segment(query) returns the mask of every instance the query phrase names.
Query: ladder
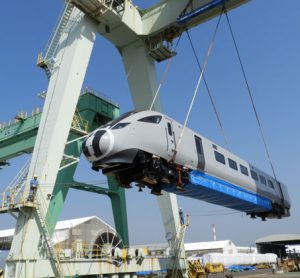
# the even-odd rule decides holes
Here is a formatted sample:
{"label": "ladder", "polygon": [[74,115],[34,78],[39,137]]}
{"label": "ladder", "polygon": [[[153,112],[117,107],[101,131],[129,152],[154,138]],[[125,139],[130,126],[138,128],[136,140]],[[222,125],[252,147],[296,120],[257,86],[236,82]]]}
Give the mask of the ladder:
{"label": "ladder", "polygon": [[6,205],[9,206],[15,203],[15,199],[16,199],[18,195],[25,186],[28,174],[30,163],[30,159],[27,161],[5,190],[5,193],[6,191],[8,195],[6,197]]}
{"label": "ladder", "polygon": [[71,15],[74,8],[74,5],[70,2],[72,1],[67,0],[65,3],[63,10],[60,16],[52,34],[48,42],[46,47],[45,54],[39,53],[38,58],[37,65],[45,70],[48,79],[50,79],[55,60],[54,60],[59,44],[62,35],[66,30],[66,28],[70,20]]}
{"label": "ladder", "polygon": [[88,121],[84,120],[81,116],[79,111],[78,108],[76,108],[71,125],[71,128],[75,130],[83,135],[87,135],[88,129]]}
{"label": "ladder", "polygon": [[[180,224],[179,231],[175,240],[175,244],[174,253],[175,251],[174,258],[174,262],[172,271],[171,276],[171,278],[175,278],[179,276],[178,271],[179,269],[180,271],[180,262],[182,258],[181,257],[183,246],[184,238],[186,230],[189,225],[189,215],[187,215],[186,218],[186,223],[181,225]],[[187,270],[188,268],[187,260],[185,254],[184,255],[183,259],[184,265],[184,269]],[[184,274],[183,277],[186,277]]]}
{"label": "ladder", "polygon": [[41,213],[40,208],[40,202],[38,202],[38,204],[36,207],[36,211],[38,218],[38,219],[42,232],[49,255],[49,258],[54,270],[55,277],[64,277],[60,264],[58,256],[55,251],[53,242],[48,230],[47,225]]}

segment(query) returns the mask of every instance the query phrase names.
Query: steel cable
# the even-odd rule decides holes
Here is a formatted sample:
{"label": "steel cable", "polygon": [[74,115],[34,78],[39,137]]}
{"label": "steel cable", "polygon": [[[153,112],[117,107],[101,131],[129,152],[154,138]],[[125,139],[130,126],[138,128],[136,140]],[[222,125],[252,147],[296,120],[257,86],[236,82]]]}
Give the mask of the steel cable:
{"label": "steel cable", "polygon": [[226,10],[224,10],[232,39],[234,44],[235,49],[245,82],[247,90],[252,106],[256,119],[259,129],[260,133],[264,146],[267,155],[268,161],[272,170],[274,178],[279,185],[282,197],[283,202],[284,198],[282,190],[277,178],[268,147],[261,123],[258,113],[250,87],[247,77],[246,73],[237,44],[234,33],[233,32],[232,26],[229,19],[228,14]]}
{"label": "steel cable", "polygon": [[195,99],[199,90],[200,85],[203,78],[203,75],[207,65],[212,49],[215,39],[220,23],[222,15],[222,13],[221,13],[218,19],[217,24],[213,33],[213,35],[210,43],[208,49],[207,53],[202,70],[198,79],[198,80],[189,109],[181,132],[177,143],[176,146],[172,160],[174,162],[179,148],[181,143],[184,132],[190,115]]}
{"label": "steel cable", "polygon": [[[203,73],[203,79],[208,95],[212,106],[215,114],[225,142],[227,149],[230,150],[229,144],[224,130],[223,125],[216,106],[215,102],[210,89],[209,89],[207,81]],[[187,29],[186,31],[187,35],[196,60],[198,66],[201,72],[202,72],[202,68],[199,60],[193,43],[189,33]]]}

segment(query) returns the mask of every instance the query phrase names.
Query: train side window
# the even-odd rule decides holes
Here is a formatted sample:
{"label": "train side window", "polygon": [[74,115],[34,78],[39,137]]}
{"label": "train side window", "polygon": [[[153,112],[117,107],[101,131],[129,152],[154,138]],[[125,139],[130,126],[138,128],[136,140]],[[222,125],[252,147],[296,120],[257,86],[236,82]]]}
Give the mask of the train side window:
{"label": "train side window", "polygon": [[202,142],[201,138],[200,138],[196,136],[194,136],[195,138],[196,147],[197,153],[201,155],[203,154],[202,147]]}
{"label": "train side window", "polygon": [[258,181],[258,176],[256,172],[252,170],[249,172],[251,172],[251,176],[254,180]]}
{"label": "train side window", "polygon": [[217,161],[223,164],[226,164],[224,155],[216,151],[214,151],[215,155],[215,157],[216,161]]}
{"label": "train side window", "polygon": [[169,122],[167,123],[168,131],[169,135],[172,136],[172,128],[170,123]]}
{"label": "train side window", "polygon": [[259,176],[260,182],[265,185],[267,185],[266,178],[260,175]]}
{"label": "train side window", "polygon": [[160,123],[160,122],[162,118],[162,116],[156,115],[152,115],[154,116],[149,116],[139,119],[138,121],[144,122],[157,124]]}
{"label": "train side window", "polygon": [[268,180],[268,186],[274,189],[274,185],[272,181],[270,180]]}
{"label": "train side window", "polygon": [[232,160],[233,159],[228,158],[228,160],[230,168],[235,169],[233,170],[238,170],[237,164],[236,161]]}
{"label": "train side window", "polygon": [[240,164],[240,169],[242,174],[249,176],[248,170],[245,166],[241,165]]}

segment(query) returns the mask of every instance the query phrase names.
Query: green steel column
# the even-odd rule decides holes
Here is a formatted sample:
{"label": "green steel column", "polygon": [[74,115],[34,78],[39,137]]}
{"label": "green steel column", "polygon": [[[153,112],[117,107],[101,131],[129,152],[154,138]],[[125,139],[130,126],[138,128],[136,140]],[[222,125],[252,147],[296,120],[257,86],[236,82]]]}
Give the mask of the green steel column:
{"label": "green steel column", "polygon": [[[51,235],[54,232],[55,226],[59,218],[69,189],[74,183],[73,177],[77,167],[77,163],[66,168],[59,172],[54,189],[52,197],[50,203],[46,218],[46,222],[48,226],[49,232]],[[117,232],[122,239],[124,245],[129,246],[129,235],[128,228],[127,213],[125,191],[123,188],[119,187],[117,182],[113,177],[108,177],[108,184],[110,193],[107,193],[111,200],[111,204],[113,212],[115,227]],[[83,140],[79,140],[74,142],[67,146],[65,153],[77,157],[79,157],[81,153],[81,145]],[[74,135],[70,135],[69,139],[70,141],[78,137]]]}
{"label": "green steel column", "polygon": [[114,217],[115,226],[118,233],[121,237],[125,246],[129,246],[129,236],[128,229],[127,214],[126,201],[125,194],[125,190],[118,185],[118,183],[115,178],[111,177],[108,177],[108,183],[110,191],[112,191],[118,194],[109,194],[111,201],[112,208]]}
{"label": "green steel column", "polygon": [[[73,182],[73,177],[75,173],[78,163],[76,163],[60,171],[57,177],[55,185],[49,206],[48,213],[47,211],[46,221],[50,235],[54,232],[56,224],[59,218],[66,198],[69,190]],[[65,150],[65,154],[69,155],[73,155],[75,157],[80,157],[81,153],[81,145],[83,140],[82,139],[72,143],[68,145]],[[71,134],[68,140],[72,140],[80,137],[79,135]]]}
{"label": "green steel column", "polygon": [[[50,203],[46,218],[46,222],[48,226],[49,232],[51,235],[54,232],[55,226],[60,216],[67,194],[74,181],[73,178],[75,172],[78,164],[76,163],[66,168],[59,172],[54,189],[52,197]],[[108,195],[111,200],[111,204],[113,212],[115,227],[117,232],[122,239],[124,245],[129,246],[129,238],[128,227],[127,214],[125,192],[123,188],[119,187],[117,182],[113,177],[108,177],[108,181],[109,191]],[[67,146],[65,153],[67,154],[71,154],[76,157],[80,157],[82,140],[79,140]],[[70,136],[69,140],[75,139],[74,136]]]}
{"label": "green steel column", "polygon": [[[127,213],[126,202],[125,189],[119,186],[118,183],[115,178],[111,177],[108,176],[108,185],[110,190],[118,194],[109,194],[111,201],[111,202],[116,230],[121,237],[125,246],[129,246],[129,233],[128,228]],[[112,110],[112,118],[115,118],[119,117],[120,111],[119,109],[115,108],[113,109]]]}
{"label": "green steel column", "polygon": [[[125,193],[124,189],[118,186],[117,180],[108,177],[108,184],[109,188],[106,190],[102,188],[93,186],[81,187],[75,182],[73,178],[77,167],[77,163],[60,171],[57,177],[46,218],[46,221],[50,234],[54,233],[55,226],[59,218],[67,195],[70,187],[99,194],[105,194],[110,197],[114,218],[115,226],[118,233],[122,239],[125,246],[129,244],[127,216]],[[20,155],[22,152],[31,153],[35,144],[36,136],[41,116],[41,112],[5,128],[0,129],[0,161],[7,160]],[[91,131],[110,120],[119,116],[119,107],[116,105],[98,97],[94,94],[86,93],[80,97],[77,107],[79,112],[83,119],[88,121],[88,125]],[[80,158],[81,152],[81,145],[83,140],[79,140],[68,145],[65,150],[65,154]],[[81,137],[76,133],[70,132],[68,141]]]}

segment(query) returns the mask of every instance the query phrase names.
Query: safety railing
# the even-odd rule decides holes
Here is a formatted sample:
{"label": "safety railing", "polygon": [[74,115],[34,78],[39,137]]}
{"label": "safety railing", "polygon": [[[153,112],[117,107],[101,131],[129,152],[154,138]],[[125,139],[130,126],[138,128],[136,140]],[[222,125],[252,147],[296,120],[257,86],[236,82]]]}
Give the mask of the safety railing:
{"label": "safety railing", "polygon": [[114,10],[121,16],[122,16],[125,10],[125,1],[123,0],[106,0],[105,3],[107,6]]}
{"label": "safety railing", "polygon": [[28,199],[29,193],[29,189],[25,189],[25,188],[20,191],[15,196],[15,192],[13,188],[10,188],[0,193],[0,208],[2,212],[7,211],[14,208],[24,206],[35,206],[37,202],[33,201],[35,200],[31,201]]}
{"label": "safety railing", "polygon": [[40,107],[36,107],[35,109],[32,109],[31,113],[29,113],[26,111],[22,111],[18,113],[14,119],[11,119],[6,122],[4,122],[0,123],[0,130],[10,127],[13,125],[17,124],[24,120],[34,116],[41,113],[41,111]]}
{"label": "safety railing", "polygon": [[118,103],[115,102],[108,96],[99,91],[93,89],[89,87],[85,87],[81,94],[82,95],[87,94],[89,94],[87,93],[92,94],[111,104],[117,107],[119,107]]}
{"label": "safety railing", "polygon": [[71,125],[72,128],[86,132],[88,132],[88,127],[89,129],[88,122],[88,121],[83,119],[80,114],[78,110],[79,109],[76,109]]}
{"label": "safety railing", "polygon": [[55,251],[60,257],[81,258],[98,259],[110,257],[114,257],[112,252],[103,251],[108,247],[104,245],[94,244],[83,243],[79,241],[74,241],[71,246],[71,248],[64,248],[59,244],[55,245]]}
{"label": "safety railing", "polygon": [[135,260],[137,261],[147,257],[147,255],[143,252],[137,252],[137,250],[133,248],[129,248],[107,247],[107,244],[91,244],[85,243],[80,240],[78,241],[73,241],[71,246],[63,246],[66,244],[55,244],[54,250],[57,255],[60,259],[60,261],[79,259],[100,260],[108,262],[119,265],[126,261],[131,260]]}

